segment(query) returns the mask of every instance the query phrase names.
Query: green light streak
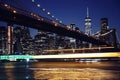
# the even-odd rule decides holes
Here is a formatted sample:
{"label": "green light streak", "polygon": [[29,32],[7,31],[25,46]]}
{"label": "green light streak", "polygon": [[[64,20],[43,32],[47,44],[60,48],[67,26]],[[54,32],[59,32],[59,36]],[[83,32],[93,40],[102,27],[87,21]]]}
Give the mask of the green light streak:
{"label": "green light streak", "polygon": [[0,60],[4,60],[15,59],[33,59],[33,55],[2,55],[4,56],[0,56]]}

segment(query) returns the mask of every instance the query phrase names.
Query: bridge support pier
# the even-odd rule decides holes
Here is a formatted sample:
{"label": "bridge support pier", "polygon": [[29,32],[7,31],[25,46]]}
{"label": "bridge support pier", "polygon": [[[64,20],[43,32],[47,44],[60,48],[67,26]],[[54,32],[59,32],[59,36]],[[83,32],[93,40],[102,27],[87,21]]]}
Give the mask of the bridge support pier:
{"label": "bridge support pier", "polygon": [[116,33],[116,29],[111,29],[113,30],[112,34],[113,40],[113,45],[116,49],[117,47],[117,42]]}
{"label": "bridge support pier", "polygon": [[8,45],[8,54],[13,54],[13,50],[14,52],[13,47],[14,49],[13,42],[13,24],[11,23],[9,23],[7,24],[8,28],[8,39],[7,37]]}

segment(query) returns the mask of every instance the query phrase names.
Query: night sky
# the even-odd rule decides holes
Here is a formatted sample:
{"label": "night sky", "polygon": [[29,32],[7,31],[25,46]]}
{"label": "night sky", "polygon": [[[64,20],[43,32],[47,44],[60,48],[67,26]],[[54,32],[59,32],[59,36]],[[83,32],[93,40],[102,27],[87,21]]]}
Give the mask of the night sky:
{"label": "night sky", "polygon": [[[72,23],[75,23],[78,28],[79,26],[80,30],[84,31],[85,26],[84,25],[84,20],[86,16],[86,11],[87,13],[86,9],[88,6],[89,10],[89,14],[92,20],[92,33],[94,33],[100,30],[100,19],[103,18],[108,18],[109,22],[109,27],[112,28],[113,28],[117,29],[117,33],[118,33],[120,37],[120,0],[34,0],[36,4],[39,3],[41,8],[44,8],[52,14],[50,15],[53,15],[60,20],[65,24],[68,25]],[[49,18],[49,16],[47,16],[42,12],[40,8],[38,8],[35,4],[31,2],[33,0],[15,0],[18,1],[22,2],[17,4],[21,4],[22,3],[25,8],[26,6],[26,9],[30,9],[32,11],[41,15]],[[31,30],[32,36],[35,34],[36,34],[36,30]]]}

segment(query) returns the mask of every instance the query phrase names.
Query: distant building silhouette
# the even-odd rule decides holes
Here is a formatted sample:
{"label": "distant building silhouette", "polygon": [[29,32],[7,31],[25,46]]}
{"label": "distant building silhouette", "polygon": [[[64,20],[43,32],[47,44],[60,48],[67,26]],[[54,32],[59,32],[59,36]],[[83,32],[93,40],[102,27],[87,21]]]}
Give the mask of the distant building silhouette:
{"label": "distant building silhouette", "polygon": [[103,34],[107,32],[109,28],[108,25],[108,19],[106,18],[101,18],[101,34]]}
{"label": "distant building silhouette", "polygon": [[[107,18],[101,18],[101,32],[100,30],[101,34],[101,35],[107,33],[109,31],[108,20]],[[107,41],[105,42],[110,43],[110,36],[108,35],[100,38],[102,39],[100,40]]]}

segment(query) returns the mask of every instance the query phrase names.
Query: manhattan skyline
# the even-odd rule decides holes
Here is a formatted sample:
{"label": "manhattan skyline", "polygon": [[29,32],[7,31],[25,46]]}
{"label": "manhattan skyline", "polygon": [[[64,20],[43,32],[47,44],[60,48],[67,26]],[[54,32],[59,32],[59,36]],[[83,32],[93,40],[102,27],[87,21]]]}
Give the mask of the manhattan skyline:
{"label": "manhattan skyline", "polygon": [[65,24],[68,25],[72,23],[75,23],[78,28],[79,26],[80,30],[85,31],[84,20],[87,15],[87,11],[86,9],[88,6],[89,10],[89,15],[92,20],[92,33],[94,33],[100,30],[101,25],[100,24],[100,19],[103,18],[108,18],[108,23],[110,28],[114,28],[118,31],[117,32],[119,35],[120,37],[120,27],[119,29],[120,23],[120,19],[119,21],[120,17],[119,15],[120,13],[120,8],[119,10],[120,5],[120,1],[118,0],[74,0],[76,1],[70,0],[50,0],[52,1],[44,0],[45,1],[41,0],[34,0],[35,2],[40,4],[42,8],[45,8],[46,10],[51,12],[51,14],[55,16],[59,19]]}
{"label": "manhattan skyline", "polygon": [[[51,15],[55,16],[55,18],[56,18],[63,22],[63,24],[70,25],[71,23],[75,23],[77,27],[79,27],[81,31],[85,31],[84,19],[85,19],[87,15],[87,11],[86,9],[88,6],[89,10],[89,15],[92,20],[92,34],[100,30],[100,19],[103,18],[108,18],[109,27],[111,28],[115,28],[120,37],[120,27],[119,29],[120,23],[120,19],[119,21],[120,17],[119,15],[120,13],[120,8],[119,10],[120,5],[120,1],[118,0],[74,0],[76,1],[70,0],[50,0],[52,1],[44,0],[34,0],[36,4],[40,4],[40,7],[45,9],[51,13]],[[19,0],[26,9],[29,9],[34,12],[41,15],[49,18],[49,16],[46,16],[33,2],[32,4],[32,0],[28,0],[22,1],[24,0]],[[32,28],[31,32],[32,36],[36,34],[36,30],[33,30]]]}

